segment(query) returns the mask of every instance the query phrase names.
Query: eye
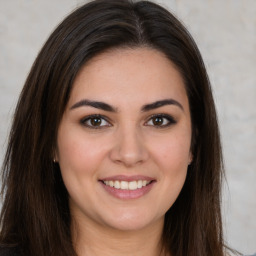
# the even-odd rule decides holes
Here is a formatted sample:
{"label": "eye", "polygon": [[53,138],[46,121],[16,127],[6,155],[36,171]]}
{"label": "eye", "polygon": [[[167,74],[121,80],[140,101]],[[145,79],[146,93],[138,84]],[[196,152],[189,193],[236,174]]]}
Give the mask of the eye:
{"label": "eye", "polygon": [[80,121],[82,125],[83,125],[90,128],[95,129],[103,128],[104,127],[108,127],[112,125],[106,120],[106,118],[100,115],[92,115],[84,118]]}
{"label": "eye", "polygon": [[176,122],[173,117],[169,116],[171,115],[163,114],[158,114],[150,117],[150,118],[146,123],[147,126],[153,126],[158,128],[162,128],[167,127],[171,125],[176,123]]}

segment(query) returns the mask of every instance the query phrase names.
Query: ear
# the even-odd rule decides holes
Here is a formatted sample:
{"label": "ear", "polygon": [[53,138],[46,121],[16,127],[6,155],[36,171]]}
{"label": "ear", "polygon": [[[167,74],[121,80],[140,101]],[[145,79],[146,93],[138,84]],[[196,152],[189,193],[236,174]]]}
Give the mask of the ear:
{"label": "ear", "polygon": [[54,150],[53,156],[52,159],[53,157],[53,162],[56,163],[58,163],[59,159],[58,160],[58,155],[57,150]]}
{"label": "ear", "polygon": [[192,163],[193,159],[193,155],[191,151],[190,150],[188,161],[188,165],[190,165]]}

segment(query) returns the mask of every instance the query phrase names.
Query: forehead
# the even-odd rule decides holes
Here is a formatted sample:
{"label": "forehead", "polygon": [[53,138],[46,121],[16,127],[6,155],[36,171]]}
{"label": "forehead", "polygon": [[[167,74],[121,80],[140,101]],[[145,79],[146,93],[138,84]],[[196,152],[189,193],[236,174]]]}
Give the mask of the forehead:
{"label": "forehead", "polygon": [[173,97],[182,100],[186,99],[186,93],[184,83],[181,75],[175,66],[170,60],[166,58],[164,54],[154,49],[146,48],[137,48],[133,49],[123,49],[113,50],[100,54],[93,58],[82,67],[75,80],[70,99],[71,103],[82,98],[95,98],[101,100],[113,102],[113,100],[121,103],[125,101],[128,103],[136,101],[153,101],[160,98]]}

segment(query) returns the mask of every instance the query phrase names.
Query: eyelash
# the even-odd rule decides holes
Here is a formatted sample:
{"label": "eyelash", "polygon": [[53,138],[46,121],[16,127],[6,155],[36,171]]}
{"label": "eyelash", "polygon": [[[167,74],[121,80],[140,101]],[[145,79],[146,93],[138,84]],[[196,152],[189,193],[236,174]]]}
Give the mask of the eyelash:
{"label": "eyelash", "polygon": [[146,123],[148,123],[154,119],[154,118],[158,118],[165,119],[165,123],[167,119],[167,123],[163,125],[150,125],[146,124],[146,126],[154,126],[156,128],[165,128],[177,123],[177,121],[171,116],[167,114],[155,114],[151,116]]}
{"label": "eyelash", "polygon": [[[109,127],[112,126],[112,125],[108,119],[104,116],[96,114],[97,115],[91,115],[84,118],[80,121],[81,124],[91,129],[101,129],[105,127]],[[148,126],[153,126],[156,128],[165,128],[177,123],[175,119],[171,116],[166,114],[157,114],[150,116],[150,118],[146,121],[145,125]],[[167,123],[163,125],[161,125],[148,124],[149,122],[153,122],[153,120],[154,118],[158,118],[164,120],[163,122]],[[99,126],[95,125],[92,125],[93,118],[94,119],[96,119],[101,120]],[[101,125],[102,121],[108,122],[104,125]],[[88,124],[89,121],[92,124]]]}
{"label": "eyelash", "polygon": [[[99,115],[95,114],[97,115],[91,115],[84,118],[80,121],[81,124],[91,129],[101,129],[105,127],[108,127],[112,126],[112,125],[105,116]],[[92,125],[92,123],[90,125],[86,122],[92,122],[93,118],[94,119],[97,119],[102,121],[103,120],[109,124],[101,126],[96,126]]]}

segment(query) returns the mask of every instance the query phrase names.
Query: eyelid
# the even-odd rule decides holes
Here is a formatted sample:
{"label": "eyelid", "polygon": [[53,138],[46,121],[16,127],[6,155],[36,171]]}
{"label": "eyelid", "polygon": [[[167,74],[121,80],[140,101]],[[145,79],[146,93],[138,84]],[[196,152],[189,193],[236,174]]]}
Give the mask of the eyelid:
{"label": "eyelid", "polygon": [[[90,115],[83,117],[80,121],[81,124],[86,127],[90,129],[103,129],[103,128],[112,126],[111,121],[106,116],[99,114],[93,114],[91,115]],[[86,124],[86,122],[89,120],[94,118],[97,118],[102,119],[108,123],[108,125],[99,126],[95,126]]]}
{"label": "eyelid", "polygon": [[[168,114],[160,113],[156,114],[154,114],[149,117],[145,123],[146,126],[152,126],[156,128],[165,128],[177,123],[177,122],[174,117]],[[167,119],[169,123],[164,125],[156,126],[158,125],[148,125],[147,123],[154,118],[156,117],[159,117]]]}

